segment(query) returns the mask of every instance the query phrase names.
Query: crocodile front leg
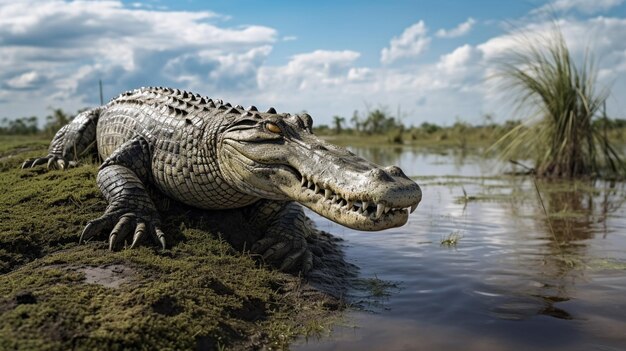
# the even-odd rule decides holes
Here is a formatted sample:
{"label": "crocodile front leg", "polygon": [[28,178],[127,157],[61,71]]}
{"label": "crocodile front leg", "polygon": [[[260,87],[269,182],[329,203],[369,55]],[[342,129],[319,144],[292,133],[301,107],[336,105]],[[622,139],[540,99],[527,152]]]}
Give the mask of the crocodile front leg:
{"label": "crocodile front leg", "polygon": [[109,247],[112,251],[128,238],[132,238],[130,248],[135,247],[148,233],[154,238],[165,248],[166,244],[164,234],[160,228],[160,218],[153,202],[146,191],[145,186],[151,178],[151,155],[148,143],[142,137],[136,137],[121,145],[101,166],[97,178],[97,184],[109,204],[103,216],[88,223],[81,236],[80,241],[84,241],[102,233],[109,233]]}
{"label": "crocodile front leg", "polygon": [[65,169],[69,167],[73,167],[77,165],[77,159],[81,156],[87,153],[95,147],[97,121],[99,117],[100,109],[96,108],[84,112],[76,116],[71,123],[64,126],[56,133],[49,147],[47,156],[27,160],[22,164],[22,168],[34,167],[39,165],[46,164],[49,169],[54,169],[58,168]]}
{"label": "crocodile front leg", "polygon": [[254,226],[260,228],[265,234],[262,238],[252,245],[251,252],[261,255],[264,261],[278,267],[284,272],[299,272],[306,273],[313,267],[313,256],[307,240],[311,239],[313,231],[301,206],[298,203],[262,200],[248,207],[250,221]]}

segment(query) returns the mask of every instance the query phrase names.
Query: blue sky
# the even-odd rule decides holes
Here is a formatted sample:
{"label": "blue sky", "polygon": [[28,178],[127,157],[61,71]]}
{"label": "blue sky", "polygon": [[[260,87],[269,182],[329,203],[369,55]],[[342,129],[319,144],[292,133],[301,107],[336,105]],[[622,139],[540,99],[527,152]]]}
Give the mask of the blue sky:
{"label": "blue sky", "polygon": [[[242,26],[254,24],[275,28],[281,37],[294,37],[298,39],[290,42],[279,42],[274,47],[273,53],[268,59],[268,64],[284,64],[292,55],[322,48],[326,50],[353,50],[363,53],[358,64],[375,65],[379,63],[380,49],[388,44],[390,39],[421,19],[427,19],[432,28],[451,28],[465,21],[470,17],[480,21],[486,21],[520,17],[536,7],[531,4],[544,3],[540,1],[507,1],[495,0],[474,2],[465,0],[415,1],[358,1],[254,1],[250,0],[190,1],[157,1],[144,3],[156,6],[160,5],[175,10],[209,10],[228,16],[228,20],[222,23],[234,26]],[[498,31],[498,23],[476,27],[472,36],[473,41],[484,39]],[[454,40],[448,43],[437,43],[436,50],[453,49],[454,42],[462,44],[463,40]],[[423,58],[435,57],[437,51],[432,51]],[[125,1],[126,5],[136,3],[132,1]]]}
{"label": "blue sky", "polygon": [[493,80],[488,79],[500,58],[516,46],[515,33],[524,32],[534,36],[549,32],[556,18],[574,55],[580,58],[589,47],[598,60],[599,82],[613,90],[608,113],[624,119],[625,103],[621,101],[626,91],[626,7],[625,0],[425,1],[262,1],[240,0],[199,1],[94,1],[82,2],[30,0],[0,2],[0,117],[45,116],[52,107],[61,107],[69,111],[98,104],[97,81],[102,78],[106,100],[126,90],[142,86],[163,85],[192,90],[208,96],[222,98],[237,104],[265,107],[274,106],[280,111],[298,112],[304,110],[312,114],[316,123],[329,123],[334,115],[351,116],[354,111],[382,107],[393,113],[401,109],[405,123],[417,125],[425,121],[450,125],[458,119],[479,124],[487,112],[500,121],[518,117]]}

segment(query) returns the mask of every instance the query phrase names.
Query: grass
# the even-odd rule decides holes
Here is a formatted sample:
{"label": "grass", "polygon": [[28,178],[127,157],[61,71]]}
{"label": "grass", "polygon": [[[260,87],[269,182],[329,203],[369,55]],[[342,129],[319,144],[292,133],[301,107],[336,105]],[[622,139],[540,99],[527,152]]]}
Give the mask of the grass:
{"label": "grass", "polygon": [[39,139],[1,138],[0,143],[0,227],[0,349],[40,350],[93,349],[285,349],[297,335],[313,335],[327,331],[339,315],[335,311],[341,307],[336,300],[309,287],[298,278],[261,266],[248,255],[234,249],[214,231],[213,222],[234,220],[229,213],[221,213],[214,218],[187,211],[166,213],[163,222],[172,239],[171,249],[161,251],[154,246],[116,252],[109,252],[103,239],[94,240],[84,245],[78,245],[78,236],[86,222],[100,215],[106,205],[95,184],[97,165],[89,163],[67,171],[45,171],[40,168],[19,171],[18,167],[24,158],[40,155],[46,151],[46,144]]}
{"label": "grass", "polygon": [[391,291],[399,288],[398,284],[393,282],[382,280],[377,277],[372,278],[366,278],[360,279],[356,282],[357,288],[368,292],[369,296],[375,298],[379,298],[388,297],[392,295]]}
{"label": "grass", "polygon": [[456,149],[479,150],[486,149],[496,141],[504,133],[503,129],[495,127],[467,127],[463,130],[455,127],[449,127],[430,133],[425,132],[418,128],[408,128],[399,134],[395,132],[392,134],[372,134],[356,133],[348,131],[340,134],[326,134],[322,133],[320,136],[328,141],[341,146],[367,147],[372,145],[393,147],[408,146],[424,148],[435,152],[443,150],[448,151]]}
{"label": "grass", "polygon": [[462,238],[462,236],[459,231],[451,232],[448,236],[441,239],[440,244],[441,246],[450,247],[456,247],[459,242]]}
{"label": "grass", "polygon": [[528,114],[527,122],[516,126],[495,143],[494,149],[500,149],[503,159],[533,159],[537,176],[570,178],[602,175],[609,176],[626,176],[626,166],[604,132],[593,120],[604,117],[601,113],[609,93],[606,89],[599,89],[596,80],[596,71],[592,61],[588,55],[580,66],[576,65],[559,29],[555,28],[550,34],[531,38],[523,36],[518,45],[503,58],[498,72],[494,77],[501,80],[503,90],[509,92],[517,103],[517,113]]}

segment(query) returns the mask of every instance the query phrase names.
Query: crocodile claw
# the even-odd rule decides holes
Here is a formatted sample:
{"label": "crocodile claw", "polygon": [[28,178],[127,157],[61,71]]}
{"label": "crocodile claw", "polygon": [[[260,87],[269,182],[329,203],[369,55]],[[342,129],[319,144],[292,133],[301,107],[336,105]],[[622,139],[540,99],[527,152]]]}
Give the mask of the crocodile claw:
{"label": "crocodile claw", "polygon": [[62,157],[55,155],[50,154],[44,157],[27,159],[21,166],[22,169],[31,168],[41,165],[46,164],[48,169],[60,169],[64,170],[71,167],[75,167],[78,163],[74,161],[69,161]]}
{"label": "crocodile claw", "polygon": [[291,254],[284,259],[280,267],[280,271],[292,271],[296,268],[298,268],[298,264],[300,264],[300,269],[304,274],[308,273],[311,269],[313,265],[313,257],[311,251],[306,248],[303,248]]}
{"label": "crocodile claw", "polygon": [[145,239],[146,234],[150,234],[159,244],[164,250],[166,247],[165,233],[159,228],[158,221],[149,221],[132,213],[127,213],[120,216],[112,213],[109,213],[88,223],[80,236],[79,243],[87,242],[92,238],[108,232],[108,239],[109,249],[113,251],[126,241],[130,242],[130,249],[137,247]]}
{"label": "crocodile claw", "polygon": [[153,234],[155,235],[157,240],[161,245],[163,250],[167,249],[166,248],[166,244],[165,233],[157,226],[155,226],[155,229]]}
{"label": "crocodile claw", "polygon": [[136,247],[138,243],[142,240],[145,235],[146,229],[146,224],[142,221],[140,221],[137,225],[135,229],[132,242],[130,247],[131,249]]}
{"label": "crocodile claw", "polygon": [[266,237],[258,241],[252,246],[251,251],[260,255],[263,261],[271,264],[285,272],[292,272],[299,271],[305,274],[309,272],[313,266],[312,255],[305,238],[301,236],[278,235],[274,234]]}

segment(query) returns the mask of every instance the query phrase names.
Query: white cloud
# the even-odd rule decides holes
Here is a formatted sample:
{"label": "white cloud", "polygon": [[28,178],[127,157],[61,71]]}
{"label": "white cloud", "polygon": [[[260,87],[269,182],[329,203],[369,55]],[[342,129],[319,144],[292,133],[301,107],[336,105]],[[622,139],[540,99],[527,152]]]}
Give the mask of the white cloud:
{"label": "white cloud", "polygon": [[350,81],[362,81],[372,77],[372,73],[373,73],[372,69],[365,67],[352,67],[348,72],[347,79]]}
{"label": "white cloud", "polygon": [[626,18],[615,18],[597,17],[586,20],[562,19],[556,22],[549,21],[529,24],[515,32],[504,34],[491,38],[477,47],[485,56],[489,60],[497,59],[514,48],[529,42],[544,41],[552,36],[556,25],[561,31],[570,51],[579,55],[584,54],[588,49],[601,63],[613,53],[626,49],[626,42],[622,39],[626,29]]}
{"label": "white cloud", "polygon": [[469,17],[465,22],[461,23],[456,27],[452,29],[448,30],[444,29],[440,29],[436,32],[436,36],[442,38],[453,38],[462,36],[470,32],[473,26],[477,22],[473,18]]}
{"label": "white cloud", "polygon": [[[598,70],[598,88],[607,87],[612,88],[614,96],[624,95],[624,88],[625,78],[623,69],[626,65],[626,43],[623,39],[623,35],[626,31],[626,18],[615,18],[597,17],[588,19],[560,19],[556,24],[561,31],[575,62],[580,66],[586,55],[590,53]],[[484,68],[485,76],[491,76],[498,61],[504,57],[514,49],[526,45],[529,41],[536,42],[549,38],[553,32],[555,23],[551,21],[528,24],[517,32],[496,36],[477,46],[475,50],[483,56],[481,64]],[[489,79],[484,86],[486,103],[492,111],[498,111],[497,105],[502,101],[501,90],[496,79]],[[616,99],[609,99],[608,109],[620,115],[625,106]]]}
{"label": "white cloud", "polygon": [[280,110],[295,111],[306,110],[313,115],[317,124],[329,123],[331,115],[350,116],[353,110],[368,108],[365,104],[386,106],[394,112],[398,106],[413,116],[404,122],[417,124],[426,119],[440,118],[446,115],[453,117],[460,113],[450,111],[458,108],[467,117],[471,110],[470,106],[481,101],[481,91],[473,88],[480,76],[482,70],[475,64],[481,57],[471,45],[465,45],[441,57],[437,63],[418,65],[408,65],[391,68],[385,66],[378,68],[355,66],[359,53],[349,51],[318,51],[294,56],[286,65],[271,67],[262,67],[259,71],[260,100],[267,106],[274,105]]}
{"label": "white cloud", "polygon": [[387,48],[383,48],[381,52],[381,63],[385,64],[389,64],[401,58],[413,58],[418,56],[426,50],[431,40],[427,35],[427,28],[425,25],[424,21],[420,21],[405,29],[403,33],[398,37],[394,37],[390,42],[390,46]]}
{"label": "white cloud", "polygon": [[5,82],[0,88],[15,99],[40,100],[42,105],[62,106],[73,109],[98,102],[97,83],[101,78],[105,87],[105,95],[114,96],[122,91],[145,85],[170,85],[185,83],[191,86],[214,90],[240,89],[244,87],[256,88],[256,71],[271,50],[271,44],[277,40],[277,32],[272,28],[254,25],[226,29],[210,22],[225,17],[209,11],[159,11],[144,7],[125,6],[119,1],[42,1],[26,0],[17,2],[0,2],[0,80]]}
{"label": "white cloud", "polygon": [[592,14],[606,11],[622,4],[625,0],[555,0],[532,11],[532,13],[566,12],[574,10],[587,14]]}
{"label": "white cloud", "polygon": [[34,71],[31,71],[18,75],[8,80],[6,83],[10,88],[17,89],[29,89],[33,88],[42,81],[42,78],[38,72]]}
{"label": "white cloud", "polygon": [[269,89],[308,90],[322,89],[328,86],[340,84],[347,79],[351,67],[360,55],[358,52],[346,50],[342,51],[335,51],[317,50],[313,52],[295,55],[291,59],[285,66],[275,67],[264,67],[259,70],[259,82],[260,88],[265,90]]}
{"label": "white cloud", "polygon": [[443,72],[450,74],[461,73],[459,72],[465,71],[475,49],[468,44],[462,46],[457,48],[452,52],[448,54],[443,55],[440,60],[437,64],[437,68]]}

